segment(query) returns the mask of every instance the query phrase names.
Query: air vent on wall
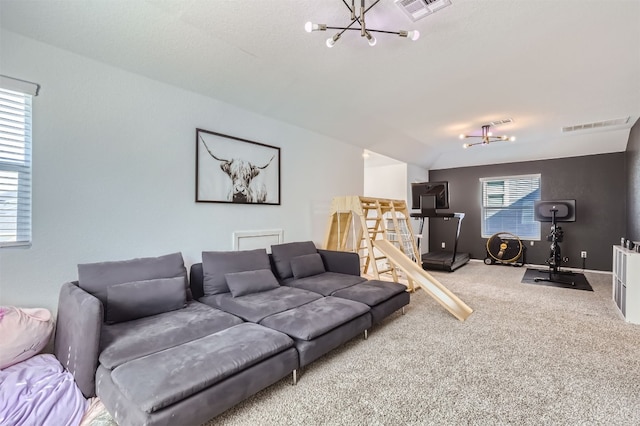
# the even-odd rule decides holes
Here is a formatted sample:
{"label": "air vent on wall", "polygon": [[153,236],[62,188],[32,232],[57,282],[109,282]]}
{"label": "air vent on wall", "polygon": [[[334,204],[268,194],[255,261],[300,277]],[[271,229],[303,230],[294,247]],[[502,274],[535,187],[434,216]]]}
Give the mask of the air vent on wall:
{"label": "air vent on wall", "polygon": [[451,5],[451,0],[395,0],[395,4],[413,21],[416,21],[425,17],[447,6]]}
{"label": "air vent on wall", "polygon": [[629,116],[621,118],[608,120],[596,122],[571,126],[562,127],[562,133],[569,132],[585,130],[596,130],[605,127],[615,126],[627,124],[630,118]]}

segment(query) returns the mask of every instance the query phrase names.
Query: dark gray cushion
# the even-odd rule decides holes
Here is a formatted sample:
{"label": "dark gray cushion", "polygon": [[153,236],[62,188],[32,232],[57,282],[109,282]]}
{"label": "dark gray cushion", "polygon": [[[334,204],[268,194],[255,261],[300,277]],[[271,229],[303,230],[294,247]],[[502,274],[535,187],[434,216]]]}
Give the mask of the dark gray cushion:
{"label": "dark gray cushion", "polygon": [[282,286],[275,289],[234,298],[230,293],[226,293],[210,296],[206,296],[200,299],[201,302],[242,318],[247,321],[257,323],[264,318],[270,315],[288,310],[322,298],[320,294],[300,289]]}
{"label": "dark gray cushion", "polygon": [[132,320],[184,308],[186,304],[185,278],[181,277],[164,278],[111,285],[107,289],[106,322],[110,324]]}
{"label": "dark gray cushion", "polygon": [[331,295],[335,292],[366,281],[363,277],[346,274],[328,272],[320,274],[298,279],[294,278],[284,281],[283,285],[312,291],[327,296]]}
{"label": "dark gray cushion", "polygon": [[328,296],[299,307],[266,317],[259,324],[282,332],[294,338],[307,341],[318,337],[348,322],[353,319],[369,312],[370,308],[365,304],[349,300]]}
{"label": "dark gray cushion", "polygon": [[399,294],[406,292],[407,287],[401,284],[393,282],[375,280],[371,280],[354,285],[335,292],[331,295],[334,296],[362,302],[370,306],[375,306],[390,299]]}
{"label": "dark gray cushion", "polygon": [[244,323],[196,340],[128,362],[114,369],[111,375],[113,382],[126,397],[147,413],[155,412],[187,398],[293,346],[293,341],[286,335],[255,324]]}
{"label": "dark gray cushion", "polygon": [[308,277],[324,273],[325,269],[322,257],[317,253],[313,253],[311,254],[297,256],[291,259],[291,266],[293,277],[297,279]]}
{"label": "dark gray cushion", "polygon": [[204,295],[208,296],[222,293],[226,293],[230,291],[226,281],[225,274],[246,271],[252,271],[266,269],[270,269],[270,263],[268,255],[265,249],[255,249],[257,250],[235,251],[230,251],[202,252],[202,260],[204,277],[203,280],[203,287]]}
{"label": "dark gray cushion", "polygon": [[126,322],[109,325],[103,325],[100,335],[100,350],[99,361],[105,368],[112,369],[126,362],[154,353],[162,351],[225,329],[244,322],[240,318],[198,302],[190,300],[186,308]]}
{"label": "dark gray cushion", "polygon": [[78,265],[79,287],[98,298],[103,304],[107,304],[107,289],[110,285],[163,278],[183,277],[188,300],[192,299],[188,288],[187,273],[181,253],[180,252],[158,257],[140,258],[128,260],[103,262]]}
{"label": "dark gray cushion", "polygon": [[317,253],[317,249],[312,241],[306,241],[304,242],[297,242],[274,245],[271,246],[272,255],[276,269],[280,279],[286,279],[292,277],[293,273],[291,267],[291,259],[298,256],[309,254]]}
{"label": "dark gray cushion", "polygon": [[262,270],[238,272],[225,274],[227,284],[233,297],[239,297],[245,295],[274,289],[279,287],[279,284],[277,280],[270,269],[262,269]]}

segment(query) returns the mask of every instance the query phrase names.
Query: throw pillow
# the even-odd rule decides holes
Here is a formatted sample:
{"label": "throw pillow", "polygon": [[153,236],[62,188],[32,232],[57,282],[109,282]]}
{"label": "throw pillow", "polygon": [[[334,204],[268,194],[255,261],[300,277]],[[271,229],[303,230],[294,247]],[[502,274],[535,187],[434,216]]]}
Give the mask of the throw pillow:
{"label": "throw pillow", "polygon": [[177,252],[172,254],[157,257],[139,258],[121,261],[111,261],[78,265],[78,281],[79,287],[96,297],[105,305],[107,301],[107,288],[112,285],[133,282],[165,278],[182,277],[188,299],[191,300],[191,292],[188,286],[187,273],[181,253]]}
{"label": "throw pillow", "polygon": [[175,277],[132,282],[112,285],[107,288],[106,322],[110,324],[127,321],[184,308],[186,304],[186,291],[183,277]]}
{"label": "throw pillow", "polygon": [[272,254],[274,261],[274,263],[280,279],[284,280],[293,276],[291,265],[291,259],[298,256],[317,253],[317,249],[312,241],[306,241],[302,242],[297,242],[274,245],[271,246]]}
{"label": "throw pillow", "polygon": [[18,308],[10,306],[0,307],[0,353],[0,370],[30,358],[37,354],[46,346],[50,339],[54,326],[53,318],[49,310],[42,308]]}
{"label": "throw pillow", "polygon": [[280,286],[277,280],[270,269],[262,269],[263,270],[237,272],[225,274],[226,281],[232,295],[232,297],[238,297],[249,294],[266,291],[277,288]]}
{"label": "throw pillow", "polygon": [[299,279],[320,274],[325,272],[324,264],[320,254],[314,253],[295,257],[291,259],[291,267],[294,278]]}
{"label": "throw pillow", "polygon": [[203,290],[205,296],[226,293],[230,291],[224,274],[238,272],[270,269],[270,261],[267,253],[265,249],[254,249],[256,250],[232,251],[202,252],[203,278]]}

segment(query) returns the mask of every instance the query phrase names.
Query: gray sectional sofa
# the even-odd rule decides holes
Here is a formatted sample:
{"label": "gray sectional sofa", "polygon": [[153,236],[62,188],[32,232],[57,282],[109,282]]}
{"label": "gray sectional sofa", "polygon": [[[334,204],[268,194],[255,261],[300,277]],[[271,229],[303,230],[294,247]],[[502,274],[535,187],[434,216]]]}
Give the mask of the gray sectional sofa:
{"label": "gray sectional sofa", "polygon": [[365,334],[372,324],[409,303],[409,296],[404,286],[395,283],[371,282],[359,276],[359,260],[356,254],[318,250],[311,242],[274,245],[270,256],[264,249],[239,252],[202,252],[203,263],[192,265],[190,285],[180,252],[160,257],[78,265],[78,281],[63,284],[60,292],[55,347],[55,355],[74,376],[85,397],[97,395],[119,425],[198,425],[216,416],[251,395],[291,374],[295,383],[297,370],[361,333]]}

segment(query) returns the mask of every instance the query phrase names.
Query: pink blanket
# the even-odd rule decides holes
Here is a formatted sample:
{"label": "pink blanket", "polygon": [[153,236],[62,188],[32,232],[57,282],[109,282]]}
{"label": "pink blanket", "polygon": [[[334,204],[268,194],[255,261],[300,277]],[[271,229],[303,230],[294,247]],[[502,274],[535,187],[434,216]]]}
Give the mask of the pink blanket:
{"label": "pink blanket", "polygon": [[67,426],[77,426],[88,406],[88,402],[77,387],[71,374],[63,369],[61,365],[52,354],[38,355],[0,371],[0,425]]}

